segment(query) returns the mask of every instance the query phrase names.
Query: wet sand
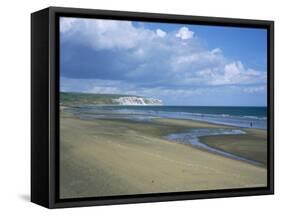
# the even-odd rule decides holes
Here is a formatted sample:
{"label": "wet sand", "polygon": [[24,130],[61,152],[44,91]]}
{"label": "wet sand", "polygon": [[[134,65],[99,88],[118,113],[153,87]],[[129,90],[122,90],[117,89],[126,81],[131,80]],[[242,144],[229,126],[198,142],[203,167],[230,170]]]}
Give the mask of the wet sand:
{"label": "wet sand", "polygon": [[231,135],[206,136],[201,138],[201,141],[207,144],[212,147],[243,157],[259,162],[262,166],[267,167],[267,131],[258,129],[243,129],[247,134]]}
{"label": "wet sand", "polygon": [[[219,128],[219,125],[187,120],[161,119],[156,119],[150,122],[138,122],[127,120],[104,120],[100,119],[88,120],[81,120],[65,112],[61,114],[60,169],[60,198],[89,197],[134,194],[182,191],[209,190],[235,188],[262,187],[267,185],[267,172],[265,168],[204,151],[188,145],[166,140],[162,137],[168,134],[178,132],[192,128]],[[245,138],[254,140],[257,135],[254,130],[249,130]],[[216,143],[215,140],[209,140],[209,144]],[[264,133],[258,134],[264,139]]]}

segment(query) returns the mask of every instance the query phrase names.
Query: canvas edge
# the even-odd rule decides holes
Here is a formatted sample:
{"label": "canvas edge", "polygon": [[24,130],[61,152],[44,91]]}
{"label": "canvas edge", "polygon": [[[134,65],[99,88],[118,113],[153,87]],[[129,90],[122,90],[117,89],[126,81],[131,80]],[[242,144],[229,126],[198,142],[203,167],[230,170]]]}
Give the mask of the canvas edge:
{"label": "canvas edge", "polygon": [[[193,16],[165,14],[145,13],[136,12],[116,11],[85,9],[54,7],[45,8],[49,13],[49,35],[49,81],[49,112],[50,116],[49,123],[50,136],[49,151],[49,180],[48,178],[49,188],[48,204],[43,206],[50,208],[78,207],[85,206],[124,204],[137,203],[171,201],[214,198],[238,197],[242,196],[263,195],[274,194],[274,151],[273,147],[274,137],[274,124],[273,120],[274,112],[274,73],[274,21],[240,19],[209,17]],[[209,24],[232,25],[255,25],[269,28],[269,50],[268,54],[269,58],[269,73],[270,77],[269,82],[269,103],[270,107],[269,114],[270,129],[269,156],[270,156],[269,165],[268,187],[260,189],[258,188],[251,191],[206,191],[193,194],[192,193],[180,194],[148,194],[143,197],[127,197],[105,198],[76,201],[59,201],[56,197],[56,193],[57,193],[55,185],[56,180],[55,175],[59,173],[54,171],[59,169],[57,168],[55,163],[56,145],[55,127],[57,127],[56,123],[57,113],[56,106],[57,108],[55,87],[58,82],[56,73],[57,67],[55,55],[56,57],[57,44],[55,30],[56,21],[55,17],[60,13],[65,14],[69,13],[84,15],[97,15],[107,17],[122,17],[127,18],[132,17],[136,19],[142,18],[161,21],[162,20],[169,20],[174,22],[179,21],[190,21],[203,23],[208,22]]]}

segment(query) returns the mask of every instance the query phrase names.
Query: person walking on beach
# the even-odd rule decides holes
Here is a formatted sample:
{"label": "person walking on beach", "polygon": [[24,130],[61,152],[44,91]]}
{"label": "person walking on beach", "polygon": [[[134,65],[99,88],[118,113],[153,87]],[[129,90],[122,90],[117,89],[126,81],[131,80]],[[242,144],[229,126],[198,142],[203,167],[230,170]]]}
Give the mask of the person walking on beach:
{"label": "person walking on beach", "polygon": [[250,122],[250,126],[252,129],[253,124],[254,123]]}

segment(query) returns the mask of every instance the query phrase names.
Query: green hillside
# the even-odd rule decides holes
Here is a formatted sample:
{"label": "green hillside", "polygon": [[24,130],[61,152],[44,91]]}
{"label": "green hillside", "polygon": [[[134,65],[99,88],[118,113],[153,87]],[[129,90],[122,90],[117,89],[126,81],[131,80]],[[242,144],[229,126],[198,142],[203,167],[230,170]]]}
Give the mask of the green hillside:
{"label": "green hillside", "polygon": [[120,97],[127,97],[132,95],[128,95],[108,94],[102,94],[82,93],[75,93],[65,92],[61,92],[60,95],[60,104],[63,105],[68,106],[72,106],[84,104],[96,104],[94,105],[103,104],[117,104],[112,101],[112,99],[116,99]]}

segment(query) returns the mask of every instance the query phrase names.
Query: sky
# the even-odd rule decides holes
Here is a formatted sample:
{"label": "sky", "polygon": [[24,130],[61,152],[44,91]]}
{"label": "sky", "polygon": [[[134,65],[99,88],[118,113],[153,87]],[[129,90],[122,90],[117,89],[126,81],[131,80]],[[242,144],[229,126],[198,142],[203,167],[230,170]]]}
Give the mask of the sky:
{"label": "sky", "polygon": [[165,105],[189,105],[212,106],[266,106],[267,60],[267,33],[265,29],[211,26],[201,25],[177,24],[125,21],[61,17],[60,22],[60,91],[71,92],[136,95],[161,99]]}

